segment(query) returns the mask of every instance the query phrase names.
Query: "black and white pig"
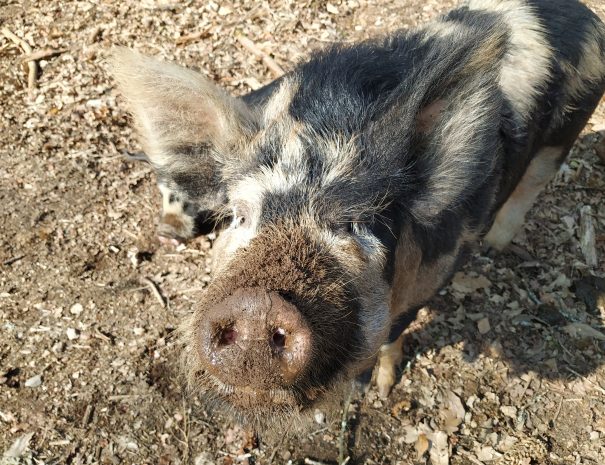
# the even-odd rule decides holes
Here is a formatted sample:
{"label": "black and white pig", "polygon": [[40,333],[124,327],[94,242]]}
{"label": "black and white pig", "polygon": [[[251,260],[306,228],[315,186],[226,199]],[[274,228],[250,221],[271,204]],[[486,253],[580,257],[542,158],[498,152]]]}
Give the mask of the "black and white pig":
{"label": "black and white pig", "polygon": [[497,250],[509,244],[540,191],[553,177],[605,90],[605,26],[585,6],[574,0],[472,0],[423,27],[352,45],[335,45],[315,54],[255,97],[233,98],[196,72],[120,49],[113,58],[114,74],[134,116],[146,153],[169,191],[163,208],[192,235],[195,210],[170,209],[174,199],[193,199],[198,209],[231,221],[215,241],[213,278],[186,325],[187,346],[184,353],[190,384],[216,402],[252,421],[273,422],[308,409],[338,385],[378,363],[376,380],[380,394],[387,395],[395,380],[395,369],[401,358],[401,331],[426,301],[446,283],[469,250],[483,240]]}

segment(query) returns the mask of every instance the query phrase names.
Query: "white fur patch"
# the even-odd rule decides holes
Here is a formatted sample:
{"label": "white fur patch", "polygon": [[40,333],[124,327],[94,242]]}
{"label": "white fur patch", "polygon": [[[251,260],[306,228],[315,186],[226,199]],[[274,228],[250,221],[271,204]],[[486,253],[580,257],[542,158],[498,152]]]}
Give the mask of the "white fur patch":
{"label": "white fur patch", "polygon": [[459,197],[461,192],[468,189],[468,174],[482,169],[489,173],[490,166],[480,167],[481,160],[474,154],[477,150],[478,139],[486,129],[486,122],[492,121],[490,113],[496,111],[491,98],[492,94],[489,89],[471,85],[457,93],[449,100],[443,114],[436,123],[432,140],[433,149],[435,153],[435,166],[429,177],[427,189],[414,208],[414,215],[421,220],[428,221],[435,215],[451,205]]}
{"label": "white fur patch", "polygon": [[436,38],[452,40],[457,40],[451,36],[462,34],[468,31],[468,27],[463,24],[451,21],[433,21],[435,22],[428,23],[424,29],[425,39]]}
{"label": "white fur patch", "polygon": [[272,122],[276,121],[285,116],[287,112],[294,95],[298,89],[298,84],[290,78],[284,78],[279,87],[272,95],[265,106],[263,114],[263,119],[266,127]]}
{"label": "white fur patch", "polygon": [[183,205],[181,201],[170,202],[170,196],[173,192],[166,186],[162,184],[159,184],[158,187],[162,195],[162,212],[164,215],[168,214],[172,214],[180,216],[184,214]]}
{"label": "white fur patch", "polygon": [[487,244],[498,250],[504,249],[512,240],[524,223],[525,216],[532,206],[540,193],[557,172],[558,168],[557,160],[562,156],[564,150],[560,147],[543,147],[532,160],[518,185],[499,211],[491,228],[484,239]]}
{"label": "white fur patch", "polygon": [[227,268],[232,258],[238,250],[245,247],[257,236],[258,232],[259,212],[250,208],[249,215],[245,220],[249,223],[244,227],[238,227],[238,221],[234,211],[234,219],[230,226],[224,230],[220,232],[213,246],[213,273],[218,274],[222,270]]}
{"label": "white fur patch", "polygon": [[528,118],[536,103],[536,99],[551,77],[550,66],[553,53],[545,34],[544,28],[530,6],[522,0],[469,0],[468,7],[473,10],[485,10],[501,14],[510,29],[510,47],[504,59],[500,80],[500,86],[515,108],[524,118]]}

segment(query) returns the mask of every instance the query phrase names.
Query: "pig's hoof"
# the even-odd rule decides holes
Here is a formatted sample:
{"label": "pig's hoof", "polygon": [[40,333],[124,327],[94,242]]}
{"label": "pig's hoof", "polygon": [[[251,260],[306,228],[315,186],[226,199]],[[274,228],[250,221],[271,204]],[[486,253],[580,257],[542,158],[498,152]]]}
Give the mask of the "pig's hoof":
{"label": "pig's hoof", "polygon": [[376,384],[380,397],[384,399],[387,398],[396,382],[396,366],[393,365],[389,366],[383,366],[382,364],[378,367],[378,371],[376,379]]}
{"label": "pig's hoof", "polygon": [[159,235],[158,238],[160,244],[175,247],[179,246],[182,242],[175,238]]}
{"label": "pig's hoof", "polygon": [[515,228],[507,226],[503,226],[501,222],[496,221],[490,229],[483,239],[483,244],[495,253],[503,251],[512,241],[518,228]]}
{"label": "pig's hoof", "polygon": [[380,349],[380,353],[378,359],[378,363],[376,375],[376,384],[379,394],[382,398],[386,398],[395,384],[397,377],[397,370],[403,359],[402,347],[403,341],[403,336],[399,336],[397,340],[392,343],[383,345]]}
{"label": "pig's hoof", "polygon": [[481,254],[486,257],[493,258],[497,256],[499,252],[489,244],[484,242],[481,247],[480,250]]}

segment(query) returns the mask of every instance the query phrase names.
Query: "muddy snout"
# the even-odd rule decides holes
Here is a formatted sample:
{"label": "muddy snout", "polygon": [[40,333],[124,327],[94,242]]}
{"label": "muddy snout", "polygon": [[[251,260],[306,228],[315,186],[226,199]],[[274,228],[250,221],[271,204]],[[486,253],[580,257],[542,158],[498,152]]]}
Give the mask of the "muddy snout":
{"label": "muddy snout", "polygon": [[220,381],[229,386],[261,391],[292,386],[303,374],[311,356],[311,330],[296,306],[277,293],[260,288],[247,288],[237,290],[222,301],[209,308],[199,328],[198,339],[199,354],[203,366]]}

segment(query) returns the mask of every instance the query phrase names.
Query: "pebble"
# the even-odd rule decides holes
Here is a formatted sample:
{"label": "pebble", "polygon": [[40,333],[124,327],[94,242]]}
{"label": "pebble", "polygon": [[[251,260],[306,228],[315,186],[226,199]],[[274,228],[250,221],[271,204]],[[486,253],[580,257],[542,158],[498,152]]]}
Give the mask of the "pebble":
{"label": "pebble", "polygon": [[74,340],[78,338],[78,333],[76,329],[72,328],[67,328],[66,333],[69,340]]}
{"label": "pebble", "polygon": [[55,354],[63,352],[65,348],[65,343],[61,341],[59,341],[53,345],[51,349]]}
{"label": "pebble", "polygon": [[25,386],[31,388],[36,388],[42,385],[42,379],[41,375],[35,375],[25,381]]}
{"label": "pebble", "polygon": [[488,318],[486,317],[478,321],[477,324],[478,330],[481,335],[488,333],[491,329],[490,323]]}
{"label": "pebble", "polygon": [[500,409],[501,412],[508,417],[513,419],[513,420],[517,418],[517,409],[518,408],[513,405],[503,405]]}
{"label": "pebble", "polygon": [[215,465],[214,458],[211,453],[207,452],[202,452],[201,454],[196,457],[195,456],[194,463],[196,465]]}
{"label": "pebble", "polygon": [[74,315],[78,315],[82,313],[83,309],[83,308],[82,304],[78,303],[76,303],[70,307],[70,313]]}
{"label": "pebble", "polygon": [[314,413],[314,418],[316,423],[319,424],[323,424],[325,421],[325,414],[321,411],[317,409],[316,409]]}

